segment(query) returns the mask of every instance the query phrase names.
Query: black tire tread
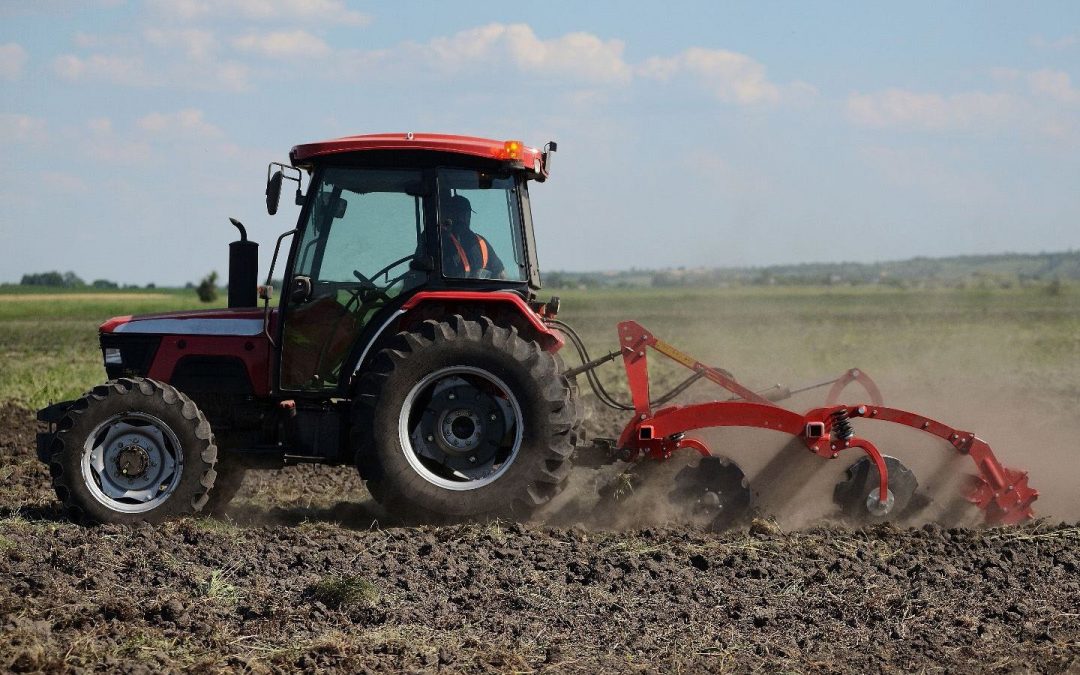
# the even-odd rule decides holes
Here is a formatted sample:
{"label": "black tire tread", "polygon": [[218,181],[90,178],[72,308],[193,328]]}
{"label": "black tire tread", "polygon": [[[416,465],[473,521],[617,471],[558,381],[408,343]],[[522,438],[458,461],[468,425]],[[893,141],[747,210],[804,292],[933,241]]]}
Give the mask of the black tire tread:
{"label": "black tire tread", "polygon": [[[516,507],[530,511],[549,501],[564,485],[570,470],[570,458],[574,451],[574,427],[576,410],[572,394],[554,357],[535,342],[522,337],[515,327],[500,327],[487,316],[474,321],[455,314],[446,321],[426,320],[414,330],[398,333],[373,359],[370,366],[357,382],[351,438],[356,454],[356,464],[373,497],[389,506],[417,510],[418,506],[409,494],[400,494],[383,483],[407,485],[411,479],[424,480],[419,476],[386,476],[377,456],[375,432],[377,409],[381,397],[396,370],[428,350],[451,349],[453,345],[480,344],[492,351],[508,355],[526,371],[528,380],[539,392],[547,418],[547,441],[541,451],[521,456],[516,460],[530,462],[527,488],[506,497],[504,503],[512,501]],[[457,513],[459,506],[453,502],[454,495],[447,495],[439,504],[424,504],[419,509],[444,515],[483,515],[475,513]]]}

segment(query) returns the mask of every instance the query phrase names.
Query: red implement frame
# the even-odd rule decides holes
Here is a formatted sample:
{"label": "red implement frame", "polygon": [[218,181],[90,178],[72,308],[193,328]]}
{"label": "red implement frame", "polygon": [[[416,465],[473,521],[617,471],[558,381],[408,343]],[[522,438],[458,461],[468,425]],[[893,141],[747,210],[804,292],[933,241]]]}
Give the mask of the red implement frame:
{"label": "red implement frame", "polygon": [[[977,484],[967,498],[984,511],[988,523],[1014,524],[1033,517],[1032,505],[1039,493],[1027,485],[1027,473],[1001,466],[988,444],[974,435],[917,414],[881,405],[880,394],[871,379],[857,369],[850,370],[834,382],[827,398],[827,405],[800,414],[781,407],[745,387],[721,371],[706,365],[657,338],[635,321],[619,323],[619,339],[635,412],[619,438],[618,447],[657,460],[667,459],[678,449],[691,448],[706,456],[712,453],[702,441],[684,437],[685,432],[704,428],[736,426],[777,430],[799,438],[810,451],[823,458],[835,459],[844,450],[859,448],[874,462],[880,476],[879,499],[884,504],[888,494],[888,471],[882,455],[870,441],[850,434],[847,420],[857,418],[882,420],[914,428],[939,437],[951,444],[957,452],[971,457],[978,470]],[[735,395],[739,399],[660,408],[654,411],[650,402],[647,356],[649,347],[694,371]],[[856,380],[866,388],[873,403],[861,405],[836,405],[841,389]]]}

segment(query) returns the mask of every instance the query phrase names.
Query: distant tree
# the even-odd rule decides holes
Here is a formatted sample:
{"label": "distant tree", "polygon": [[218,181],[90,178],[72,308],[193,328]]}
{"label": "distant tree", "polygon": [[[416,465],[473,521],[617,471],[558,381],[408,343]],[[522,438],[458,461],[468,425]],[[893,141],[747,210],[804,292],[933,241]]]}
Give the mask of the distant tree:
{"label": "distant tree", "polygon": [[202,279],[196,289],[196,293],[201,301],[207,303],[215,301],[218,295],[218,290],[216,286],[218,275],[216,271],[212,271],[211,273]]}
{"label": "distant tree", "polygon": [[544,285],[550,288],[565,288],[567,283],[565,275],[560,272],[550,272],[544,274],[543,279]]}
{"label": "distant tree", "polygon": [[598,288],[604,285],[601,278],[594,274],[583,274],[578,277],[577,284],[579,287],[588,288]]}
{"label": "distant tree", "polygon": [[156,289],[156,284],[152,282],[150,283],[148,283],[145,288],[148,289]]}
{"label": "distant tree", "polygon": [[85,286],[83,280],[70,271],[62,274],[57,271],[23,275],[20,284],[25,285],[70,288],[75,288]]}
{"label": "distant tree", "polygon": [[91,282],[91,286],[96,289],[114,289],[118,288],[118,284],[112,281],[104,279],[97,279]]}
{"label": "distant tree", "polygon": [[668,287],[681,286],[685,285],[685,279],[668,271],[662,271],[653,274],[651,278],[651,286],[656,287]]}
{"label": "distant tree", "polygon": [[49,272],[32,274],[24,274],[20,282],[21,285],[63,287],[63,276],[58,271]]}

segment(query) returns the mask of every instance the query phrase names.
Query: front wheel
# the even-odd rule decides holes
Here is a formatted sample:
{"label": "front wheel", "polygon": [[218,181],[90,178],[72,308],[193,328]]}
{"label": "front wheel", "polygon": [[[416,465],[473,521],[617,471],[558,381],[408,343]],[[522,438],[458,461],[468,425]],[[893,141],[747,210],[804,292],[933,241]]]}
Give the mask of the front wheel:
{"label": "front wheel", "polygon": [[360,381],[354,429],[358,449],[357,464],[374,497],[395,510],[405,508],[454,517],[535,509],[556,494],[570,470],[574,406],[553,357],[517,334],[516,330],[499,327],[486,318],[477,323],[456,316],[449,322],[426,321],[417,331],[398,335],[394,343],[382,351]]}
{"label": "front wheel", "polygon": [[54,488],[72,520],[86,524],[105,523],[159,522],[167,518],[195,513],[203,507],[216,478],[217,449],[209,423],[194,402],[171,386],[144,378],[123,378],[95,387],[74,404],[59,424],[51,448],[50,471]]}

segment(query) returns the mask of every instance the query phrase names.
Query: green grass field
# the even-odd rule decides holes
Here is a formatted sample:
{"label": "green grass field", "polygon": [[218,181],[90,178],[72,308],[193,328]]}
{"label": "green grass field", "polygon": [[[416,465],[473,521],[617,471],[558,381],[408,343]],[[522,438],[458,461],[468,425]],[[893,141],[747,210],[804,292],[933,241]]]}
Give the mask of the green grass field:
{"label": "green grass field", "polygon": [[[775,381],[795,383],[835,374],[853,365],[865,368],[880,378],[898,378],[932,387],[935,383],[985,381],[1043,394],[1071,410],[1080,402],[1080,289],[1068,287],[1055,295],[1044,288],[903,290],[874,287],[755,287],[724,289],[671,289],[562,291],[562,318],[576,327],[596,356],[615,346],[615,326],[620,320],[635,318],[659,336],[705,361],[726,367],[752,386],[765,386]],[[111,316],[205,307],[191,291],[101,291],[83,294],[0,294],[0,398],[32,406],[76,396],[104,378],[96,326]],[[622,378],[621,368],[613,364],[602,371],[604,379],[616,387]],[[664,368],[658,368],[658,378],[666,379]]]}
{"label": "green grass field", "polygon": [[105,377],[97,333],[98,325],[112,316],[204,307],[193,293],[130,291],[49,294],[38,291],[26,293],[3,293],[0,298],[0,400],[13,400],[31,407],[75,397]]}

